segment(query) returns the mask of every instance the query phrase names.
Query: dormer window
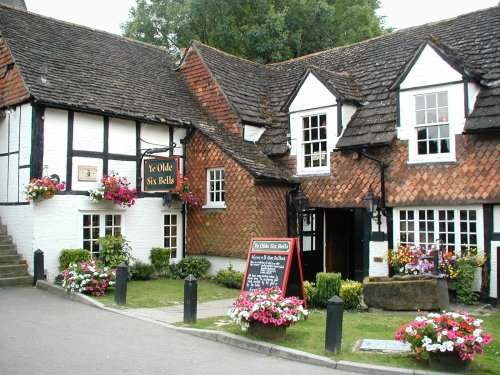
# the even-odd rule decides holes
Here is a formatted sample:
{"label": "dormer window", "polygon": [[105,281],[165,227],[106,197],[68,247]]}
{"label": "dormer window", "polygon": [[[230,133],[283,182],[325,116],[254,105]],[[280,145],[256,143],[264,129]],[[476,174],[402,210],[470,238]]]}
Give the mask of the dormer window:
{"label": "dormer window", "polygon": [[316,168],[327,167],[328,163],[327,138],[327,129],[326,114],[319,115],[316,115],[303,117],[303,135],[302,139],[303,159],[303,164],[304,168]]}
{"label": "dormer window", "polygon": [[415,95],[415,102],[416,124],[415,130],[416,132],[416,146],[418,155],[450,154],[450,135],[448,119],[448,93],[444,91],[419,95]]}

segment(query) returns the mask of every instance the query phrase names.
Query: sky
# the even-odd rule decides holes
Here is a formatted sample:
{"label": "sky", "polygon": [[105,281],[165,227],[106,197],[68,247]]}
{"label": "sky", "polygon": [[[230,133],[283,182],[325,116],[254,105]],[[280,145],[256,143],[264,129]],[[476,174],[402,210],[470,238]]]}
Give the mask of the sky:
{"label": "sky", "polygon": [[[32,12],[110,32],[121,35],[120,25],[124,23],[128,18],[130,8],[135,5],[136,0],[25,0],[28,10]],[[499,0],[380,0],[381,5],[378,14],[386,17],[384,25],[399,29],[453,17],[476,10],[498,5]]]}

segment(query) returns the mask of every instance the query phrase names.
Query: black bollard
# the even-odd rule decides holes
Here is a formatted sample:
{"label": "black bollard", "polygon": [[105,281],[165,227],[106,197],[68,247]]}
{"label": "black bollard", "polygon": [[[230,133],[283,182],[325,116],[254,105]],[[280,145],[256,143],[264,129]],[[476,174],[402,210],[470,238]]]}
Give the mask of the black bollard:
{"label": "black bollard", "polygon": [[342,327],[344,304],[341,298],[337,296],[333,296],[328,302],[327,307],[326,330],[325,341],[325,350],[335,355],[336,354],[340,353],[341,347],[342,331]]}
{"label": "black bollard", "polygon": [[197,280],[194,276],[190,274],[189,276],[185,278],[184,291],[184,323],[196,323],[197,317]]}
{"label": "black bollard", "polygon": [[128,272],[128,266],[124,263],[122,263],[117,266],[116,273],[115,296],[115,303],[119,305],[125,305],[126,303],[127,286]]}
{"label": "black bollard", "polygon": [[45,279],[44,270],[44,255],[43,250],[39,249],[34,252],[34,276],[33,285],[37,286],[36,285],[37,281],[39,280],[43,280]]}

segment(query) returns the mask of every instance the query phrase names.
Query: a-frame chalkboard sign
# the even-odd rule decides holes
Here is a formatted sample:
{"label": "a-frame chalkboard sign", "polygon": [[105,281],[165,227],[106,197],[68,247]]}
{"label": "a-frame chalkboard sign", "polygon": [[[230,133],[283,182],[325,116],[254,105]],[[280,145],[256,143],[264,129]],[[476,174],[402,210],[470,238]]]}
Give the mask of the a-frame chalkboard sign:
{"label": "a-frame chalkboard sign", "polygon": [[259,288],[265,288],[273,286],[279,286],[283,292],[284,296],[295,296],[304,300],[306,296],[303,286],[303,274],[297,238],[251,238],[250,246],[245,273],[242,286],[242,291],[252,291]]}

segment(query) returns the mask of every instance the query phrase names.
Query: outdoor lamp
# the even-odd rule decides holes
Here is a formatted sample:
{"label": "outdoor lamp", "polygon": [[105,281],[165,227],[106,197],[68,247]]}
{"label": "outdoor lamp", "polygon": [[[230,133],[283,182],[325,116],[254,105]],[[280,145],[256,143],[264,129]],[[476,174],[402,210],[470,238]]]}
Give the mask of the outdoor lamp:
{"label": "outdoor lamp", "polygon": [[364,203],[367,213],[372,216],[378,209],[378,202],[379,198],[378,197],[374,195],[373,191],[370,187],[368,194],[364,197],[363,198]]}
{"label": "outdoor lamp", "polygon": [[299,189],[295,198],[293,198],[295,208],[296,208],[298,212],[302,212],[306,210],[308,206],[308,199],[303,197],[302,195],[302,191]]}

